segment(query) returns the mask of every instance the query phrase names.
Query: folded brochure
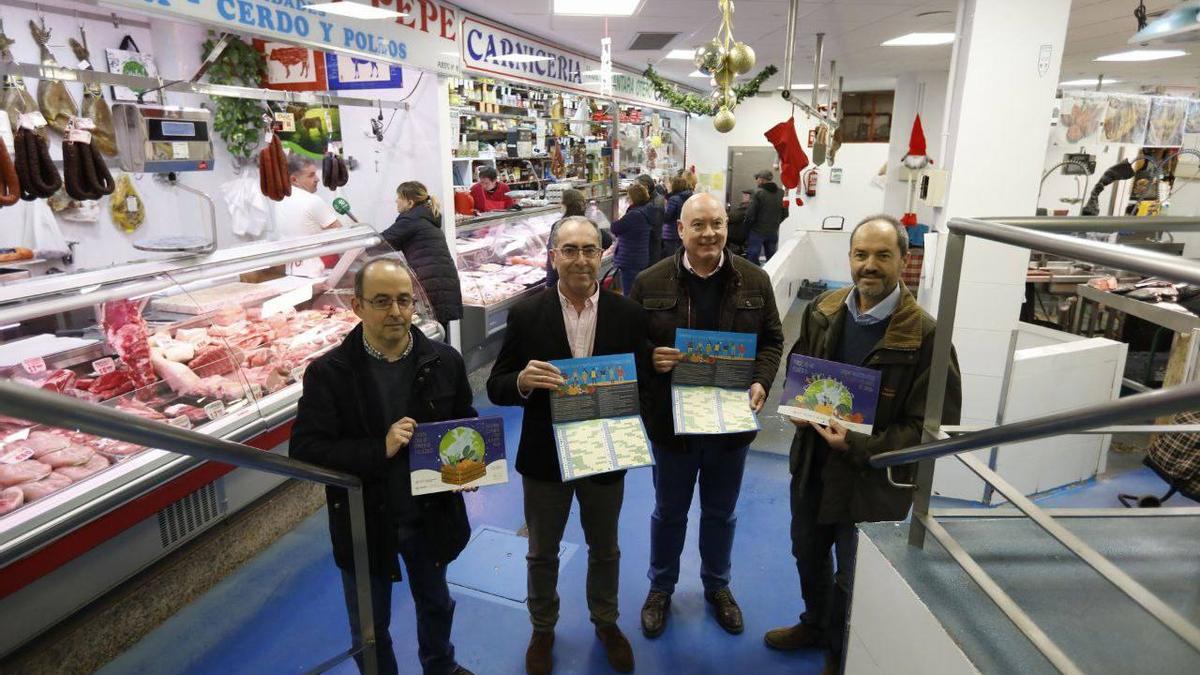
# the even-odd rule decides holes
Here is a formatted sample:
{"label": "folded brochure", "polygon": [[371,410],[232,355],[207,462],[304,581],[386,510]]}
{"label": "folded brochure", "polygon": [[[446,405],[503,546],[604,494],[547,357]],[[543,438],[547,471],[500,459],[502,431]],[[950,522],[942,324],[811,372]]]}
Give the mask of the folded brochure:
{"label": "folded brochure", "polygon": [[508,481],[505,453],[504,426],[502,417],[482,417],[469,419],[418,424],[408,447],[412,495],[420,495],[504,483]]}
{"label": "folded brochure", "polygon": [[789,358],[785,387],[782,400],[778,409],[780,414],[828,426],[831,419],[837,419],[842,426],[852,431],[867,434],[872,433],[880,386],[881,373],[877,370],[793,354]]}
{"label": "folded brochure", "polygon": [[675,347],[681,352],[681,359],[672,372],[672,407],[675,434],[722,434],[760,430],[760,425],[750,406],[748,390],[752,382],[756,355],[757,334],[676,329]]}
{"label": "folded brochure", "polygon": [[550,395],[552,419],[562,479],[568,481],[591,475],[650,465],[653,461],[646,432],[641,418],[636,363],[631,353],[584,358],[550,361],[564,376],[565,384]]}

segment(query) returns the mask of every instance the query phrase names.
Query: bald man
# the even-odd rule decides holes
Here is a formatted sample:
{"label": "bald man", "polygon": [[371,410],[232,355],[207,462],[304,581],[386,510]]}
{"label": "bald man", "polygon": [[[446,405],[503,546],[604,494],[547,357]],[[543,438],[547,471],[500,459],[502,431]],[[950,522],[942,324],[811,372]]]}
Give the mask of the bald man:
{"label": "bald man", "polygon": [[656,462],[654,473],[656,504],[651,521],[650,590],[641,614],[644,635],[654,639],[665,630],[672,593],[678,580],[689,510],[696,483],[700,484],[701,518],[699,540],[702,579],[706,600],[713,605],[717,622],[730,634],[740,634],[744,629],[741,611],[730,589],[732,548],[736,521],[735,513],[746,457],[755,432],[718,435],[675,436],[671,407],[671,372],[682,356],[674,347],[676,328],[755,333],[758,347],[753,379],[747,395],[754,411],[761,409],[776,374],[783,344],[783,331],[770,279],[760,268],[726,250],[727,216],[723,204],[709,193],[699,193],[685,201],[677,227],[683,247],[638,276],[630,297],[646,310],[655,374],[651,381],[652,407],[645,416]]}
{"label": "bald man", "polygon": [[[470,675],[456,660],[450,637],[455,603],[446,584],[446,566],[461,552],[471,534],[463,499],[458,493],[412,496],[407,446],[420,423],[476,417],[462,356],[447,345],[433,342],[412,325],[415,302],[412,277],[402,263],[389,257],[371,260],[356,273],[352,308],[361,320],[340,345],[307,366],[290,445],[291,457],[354,475],[362,479],[375,639],[374,656],[380,674],[398,672],[389,629],[392,583],[402,578],[397,556],[402,557],[417,615],[418,653],[425,675]],[[342,571],[344,593],[355,643],[361,642],[347,490],[327,486],[328,510],[335,562]],[[361,670],[365,665],[361,654],[354,656]]]}

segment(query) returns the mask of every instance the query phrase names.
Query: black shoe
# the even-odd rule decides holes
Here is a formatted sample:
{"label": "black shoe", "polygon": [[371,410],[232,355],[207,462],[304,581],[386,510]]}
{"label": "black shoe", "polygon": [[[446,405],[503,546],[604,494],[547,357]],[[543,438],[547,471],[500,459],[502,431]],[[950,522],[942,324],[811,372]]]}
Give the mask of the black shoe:
{"label": "black shoe", "polygon": [[641,611],[641,617],[642,629],[645,637],[653,639],[661,635],[665,629],[668,617],[668,613],[671,602],[671,596],[663,592],[651,590],[648,595]]}
{"label": "black shoe", "polygon": [[737,603],[728,587],[719,590],[705,593],[706,600],[714,606],[717,621],[721,627],[729,633],[735,635],[740,634],[744,631],[743,615]]}
{"label": "black shoe", "polygon": [[828,642],[820,628],[802,622],[791,626],[779,628],[768,631],[764,637],[765,644],[770,648],[782,651],[793,651],[827,646]]}

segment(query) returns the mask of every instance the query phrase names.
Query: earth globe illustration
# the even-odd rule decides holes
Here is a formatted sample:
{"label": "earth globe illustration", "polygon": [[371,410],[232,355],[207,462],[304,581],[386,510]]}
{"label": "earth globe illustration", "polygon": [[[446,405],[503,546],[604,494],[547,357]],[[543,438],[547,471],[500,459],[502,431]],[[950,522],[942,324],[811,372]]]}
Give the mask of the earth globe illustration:
{"label": "earth globe illustration", "polygon": [[443,464],[452,466],[466,460],[482,463],[485,456],[485,443],[481,433],[469,427],[455,427],[444,436],[439,445],[439,455]]}
{"label": "earth globe illustration", "polygon": [[830,415],[845,419],[851,417],[853,410],[853,395],[841,382],[828,378],[820,378],[812,381],[796,398],[797,403],[803,407],[814,411],[820,414]]}

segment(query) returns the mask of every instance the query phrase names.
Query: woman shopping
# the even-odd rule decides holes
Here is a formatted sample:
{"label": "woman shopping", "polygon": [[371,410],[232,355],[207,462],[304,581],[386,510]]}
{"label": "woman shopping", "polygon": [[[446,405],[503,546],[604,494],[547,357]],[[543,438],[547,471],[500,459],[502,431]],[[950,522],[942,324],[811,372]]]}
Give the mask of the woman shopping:
{"label": "woman shopping", "polygon": [[628,297],[636,276],[649,265],[649,234],[655,217],[649,192],[641,182],[635,182],[628,187],[627,192],[631,205],[623,217],[612,224],[612,232],[618,242],[613,262],[619,271],[622,293]]}
{"label": "woman shopping", "polygon": [[681,214],[683,205],[694,194],[687,175],[681,174],[672,178],[662,228],[662,258],[670,257],[677,251],[681,243],[677,224]]}
{"label": "woman shopping", "polygon": [[421,182],[409,181],[398,185],[396,203],[399,214],[393,225],[382,233],[387,243],[404,255],[405,260],[423,289],[439,322],[449,337],[448,322],[461,319],[463,315],[461,289],[455,262],[449,251],[441,225],[441,208]]}

